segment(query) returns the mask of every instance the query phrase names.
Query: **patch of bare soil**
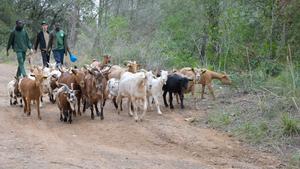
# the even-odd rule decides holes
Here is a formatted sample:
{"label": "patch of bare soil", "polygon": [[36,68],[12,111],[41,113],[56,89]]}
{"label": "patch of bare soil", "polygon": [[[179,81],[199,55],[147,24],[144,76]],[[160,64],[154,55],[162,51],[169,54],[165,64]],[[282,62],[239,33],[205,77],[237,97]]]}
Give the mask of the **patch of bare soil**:
{"label": "patch of bare soil", "polygon": [[280,162],[276,155],[260,152],[240,143],[237,139],[230,137],[223,133],[211,129],[201,128],[189,125],[189,121],[184,120],[188,117],[205,113],[205,107],[194,110],[194,106],[187,104],[186,109],[180,110],[178,105],[175,106],[175,110],[170,110],[162,106],[163,115],[159,115],[155,111],[148,111],[143,122],[136,123],[132,117],[129,117],[125,105],[124,110],[119,116],[109,100],[104,109],[104,115],[105,119],[102,122],[99,117],[91,121],[89,110],[81,116],[75,118],[72,124],[62,123],[59,119],[59,112],[57,106],[50,103],[46,97],[45,104],[41,111],[42,120],[38,120],[35,108],[33,108],[31,116],[27,117],[23,112],[23,109],[17,106],[10,106],[6,86],[9,81],[13,79],[16,67],[10,65],[0,64],[0,156],[0,168],[29,168],[33,169],[50,168],[118,168],[123,169],[127,168],[136,169],[144,168],[181,169],[222,168],[241,168],[245,169],[262,168],[275,168],[279,166]]}

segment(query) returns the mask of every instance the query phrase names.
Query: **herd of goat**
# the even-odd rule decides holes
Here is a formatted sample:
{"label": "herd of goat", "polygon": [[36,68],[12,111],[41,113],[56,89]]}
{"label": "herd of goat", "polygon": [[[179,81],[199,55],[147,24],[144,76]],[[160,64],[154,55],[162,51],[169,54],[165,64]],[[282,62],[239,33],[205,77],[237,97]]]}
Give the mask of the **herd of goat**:
{"label": "herd of goat", "polygon": [[[173,99],[172,94],[174,93],[180,106],[184,108],[183,100],[184,94],[190,92],[194,95],[196,84],[201,84],[202,88],[201,99],[203,97],[205,86],[207,86],[214,100],[215,98],[212,86],[212,79],[219,79],[223,84],[232,84],[227,74],[217,73],[206,69],[184,68],[170,72],[162,70],[154,72],[138,68],[141,66],[134,61],[128,61],[125,68],[118,65],[110,65],[111,57],[106,55],[101,63],[95,60],[90,65],[86,65],[80,69],[76,67],[67,69],[63,67],[57,68],[55,64],[49,64],[49,67],[42,68],[37,66],[31,66],[30,71],[30,75],[20,79],[16,78],[8,83],[8,90],[10,97],[10,105],[20,104],[22,107],[24,101],[24,112],[29,116],[31,112],[31,105],[32,101],[35,103],[39,119],[41,119],[40,110],[43,100],[43,95],[48,94],[50,102],[56,103],[60,111],[60,120],[71,123],[72,121],[72,116],[81,115],[81,104],[83,107],[82,111],[85,112],[87,108],[90,108],[91,114],[91,118],[94,119],[94,109],[98,117],[99,115],[102,121],[104,119],[103,110],[107,99],[111,99],[119,114],[122,109],[122,99],[127,97],[127,105],[129,115],[134,117],[135,121],[142,120],[148,108],[154,103],[156,106],[158,114],[162,114],[160,109],[159,98],[162,95],[166,107],[174,108],[172,101]],[[142,114],[138,118],[137,111],[142,109]],[[169,104],[167,103],[166,96],[169,92]],[[100,112],[97,106],[100,105]]]}

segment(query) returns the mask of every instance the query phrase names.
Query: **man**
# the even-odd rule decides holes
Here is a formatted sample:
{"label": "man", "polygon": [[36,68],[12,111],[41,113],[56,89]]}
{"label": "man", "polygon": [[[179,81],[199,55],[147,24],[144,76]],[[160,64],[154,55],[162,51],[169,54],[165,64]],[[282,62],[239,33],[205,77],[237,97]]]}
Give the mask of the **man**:
{"label": "man", "polygon": [[61,31],[61,27],[59,23],[57,23],[55,24],[55,28],[50,34],[47,50],[49,53],[52,48],[52,50],[57,67],[60,67],[64,62],[64,53],[66,56],[68,51],[70,54],[69,48],[67,44],[67,37],[66,33],[62,30]]}
{"label": "man", "polygon": [[16,54],[17,54],[18,66],[16,77],[18,78],[22,75],[24,77],[26,77],[26,73],[24,65],[25,59],[25,57],[27,49],[30,49],[31,53],[33,53],[32,46],[27,33],[24,29],[24,24],[21,20],[17,20],[16,23],[15,29],[11,32],[8,42],[7,49],[7,57],[9,54],[9,50],[11,46]]}
{"label": "man", "polygon": [[48,24],[44,21],[43,20],[41,24],[41,28],[42,30],[37,34],[35,43],[34,47],[35,51],[35,53],[39,45],[41,51],[42,59],[44,68],[45,67],[49,67],[48,62],[49,64],[50,58],[50,52],[47,52],[47,50],[49,39]]}

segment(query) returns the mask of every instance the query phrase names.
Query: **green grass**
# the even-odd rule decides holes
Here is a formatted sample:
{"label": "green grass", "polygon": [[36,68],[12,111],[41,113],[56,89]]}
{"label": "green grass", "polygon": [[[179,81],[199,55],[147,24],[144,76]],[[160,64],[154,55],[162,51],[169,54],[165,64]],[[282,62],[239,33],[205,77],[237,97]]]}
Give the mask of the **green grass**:
{"label": "green grass", "polygon": [[289,161],[288,165],[288,169],[299,169],[300,167],[300,152],[296,152],[298,153],[293,154]]}
{"label": "green grass", "polygon": [[281,123],[283,131],[284,134],[289,136],[298,135],[300,131],[299,122],[299,121],[292,117],[287,113],[284,113],[281,118]]}
{"label": "green grass", "polygon": [[208,123],[214,127],[221,127],[226,126],[230,124],[232,120],[229,114],[224,112],[223,113],[213,114],[210,115],[208,119]]}
{"label": "green grass", "polygon": [[269,128],[268,124],[265,122],[262,121],[258,123],[246,122],[241,126],[235,130],[235,135],[237,135],[242,138],[248,141],[255,143],[255,144],[260,143],[262,142],[267,135]]}

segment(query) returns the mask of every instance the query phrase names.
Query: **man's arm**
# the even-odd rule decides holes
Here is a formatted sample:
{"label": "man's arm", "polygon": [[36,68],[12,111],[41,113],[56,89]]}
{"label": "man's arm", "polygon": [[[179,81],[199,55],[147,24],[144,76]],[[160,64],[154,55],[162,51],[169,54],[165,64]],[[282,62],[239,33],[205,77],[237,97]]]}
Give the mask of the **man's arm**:
{"label": "man's arm", "polygon": [[50,33],[49,38],[47,49],[47,53],[48,51],[49,53],[52,48],[53,38],[53,33]]}
{"label": "man's arm", "polygon": [[70,53],[70,50],[68,46],[67,39],[67,34],[65,34],[64,39],[64,45],[65,51],[65,55],[67,55],[67,52]]}
{"label": "man's arm", "polygon": [[7,51],[9,50],[12,45],[13,47],[14,37],[14,32],[11,32],[9,38],[7,45],[7,49],[6,47]]}
{"label": "man's arm", "polygon": [[28,49],[32,49],[32,44],[26,31],[25,33],[27,44]]}

